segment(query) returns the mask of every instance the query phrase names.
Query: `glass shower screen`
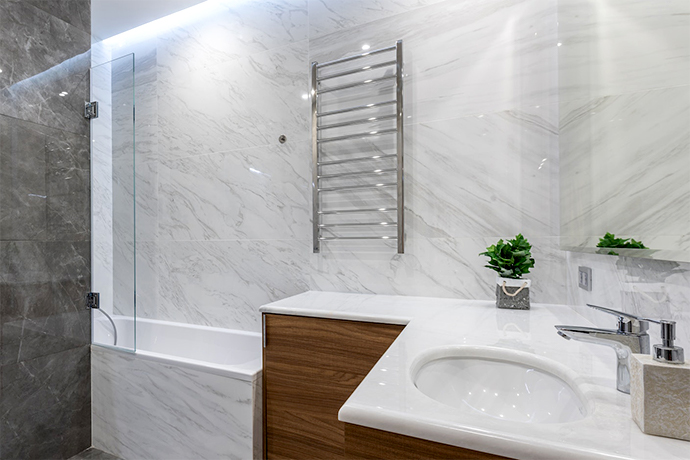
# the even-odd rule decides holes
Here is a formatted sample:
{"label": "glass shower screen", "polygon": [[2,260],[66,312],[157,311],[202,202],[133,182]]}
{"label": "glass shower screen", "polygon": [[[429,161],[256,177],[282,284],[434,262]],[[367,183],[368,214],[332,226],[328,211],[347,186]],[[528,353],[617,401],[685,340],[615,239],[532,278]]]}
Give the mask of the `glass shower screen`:
{"label": "glass shower screen", "polygon": [[91,100],[98,103],[98,117],[91,119],[91,175],[92,253],[92,291],[100,293],[100,307],[92,310],[92,343],[132,351],[136,350],[136,279],[135,202],[134,55],[130,54],[91,68]]}

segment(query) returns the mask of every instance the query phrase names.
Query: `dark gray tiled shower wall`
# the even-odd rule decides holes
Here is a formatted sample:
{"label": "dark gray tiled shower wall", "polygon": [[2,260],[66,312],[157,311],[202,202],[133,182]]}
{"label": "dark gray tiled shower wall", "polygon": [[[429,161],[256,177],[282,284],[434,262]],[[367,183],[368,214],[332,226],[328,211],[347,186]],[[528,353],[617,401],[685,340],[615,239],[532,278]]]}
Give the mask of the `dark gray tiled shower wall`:
{"label": "dark gray tiled shower wall", "polygon": [[0,459],[53,459],[68,458],[90,446],[90,316],[82,306],[82,296],[90,287],[90,183],[89,125],[82,115],[84,101],[89,98],[90,0],[0,0],[0,160]]}

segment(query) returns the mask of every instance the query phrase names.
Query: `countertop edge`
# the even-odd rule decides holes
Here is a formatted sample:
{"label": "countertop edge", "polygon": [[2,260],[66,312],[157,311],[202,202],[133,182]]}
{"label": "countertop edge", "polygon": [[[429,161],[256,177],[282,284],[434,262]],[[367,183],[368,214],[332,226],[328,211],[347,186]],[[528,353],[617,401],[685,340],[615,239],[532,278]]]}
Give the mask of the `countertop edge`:
{"label": "countertop edge", "polygon": [[459,426],[455,428],[442,427],[418,418],[401,419],[397,413],[395,416],[379,411],[373,414],[370,408],[346,403],[339,409],[338,420],[342,422],[457,447],[515,459],[525,458],[532,460],[552,460],[556,458],[560,460],[629,460],[629,457],[610,454],[582,449],[575,449],[552,443],[537,442],[531,437],[518,438],[467,426]]}

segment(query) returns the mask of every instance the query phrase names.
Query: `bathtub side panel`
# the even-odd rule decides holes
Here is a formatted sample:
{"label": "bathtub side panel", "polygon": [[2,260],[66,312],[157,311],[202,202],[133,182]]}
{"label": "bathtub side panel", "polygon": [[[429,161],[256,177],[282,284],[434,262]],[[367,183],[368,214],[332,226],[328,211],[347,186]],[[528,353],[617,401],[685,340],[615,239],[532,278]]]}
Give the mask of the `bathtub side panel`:
{"label": "bathtub side panel", "polygon": [[253,447],[254,417],[256,413],[254,393],[256,389],[252,383],[172,365],[143,360],[131,355],[94,346],[92,351],[93,413],[93,443],[95,447],[129,460],[144,459],[250,459],[254,457]]}

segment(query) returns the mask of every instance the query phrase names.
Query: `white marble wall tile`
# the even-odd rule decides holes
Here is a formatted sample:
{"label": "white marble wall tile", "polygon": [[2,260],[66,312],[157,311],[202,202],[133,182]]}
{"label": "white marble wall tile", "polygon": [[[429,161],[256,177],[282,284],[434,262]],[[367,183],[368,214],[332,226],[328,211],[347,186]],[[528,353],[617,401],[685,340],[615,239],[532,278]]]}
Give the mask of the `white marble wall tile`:
{"label": "white marble wall tile", "polygon": [[[667,261],[659,261],[602,255],[567,252],[567,266],[568,304],[572,305],[582,314],[594,323],[606,328],[614,328],[616,323],[614,318],[586,307],[587,302],[605,306],[649,318],[674,320],[678,322],[677,335],[679,345],[686,348],[690,346],[690,314],[686,307],[690,301],[690,264]],[[578,287],[577,280],[578,266],[586,266],[592,268],[592,291],[586,291]],[[651,324],[649,332],[652,343],[660,343],[658,326]]]}
{"label": "white marble wall tile", "polygon": [[261,438],[260,432],[254,434],[254,417],[260,418],[253,403],[259,399],[252,382],[242,381],[180,367],[138,359],[138,357],[93,346],[91,369],[93,393],[93,444],[97,448],[127,459],[167,460],[172,459],[230,459],[245,460],[259,457],[253,450],[253,438]]}
{"label": "white marble wall tile", "polygon": [[[237,11],[163,33],[156,42],[157,81],[139,89],[137,178],[138,248],[137,255],[138,313],[145,317],[259,331],[258,306],[308,289],[493,299],[495,277],[478,254],[500,237],[509,238],[522,230],[535,246],[533,302],[563,302],[566,296],[562,259],[555,236],[558,227],[555,79],[555,3],[532,0],[476,2],[421,0],[381,0],[356,8],[349,2],[350,17],[342,12],[347,3],[310,2],[315,12],[309,26],[315,39],[307,40],[307,22],[300,22],[308,2],[274,3],[259,11],[257,1],[229,6]],[[392,243],[325,243],[322,254],[311,254],[311,195],[310,102],[302,97],[308,93],[310,59],[327,60],[358,52],[365,43],[374,47],[391,45],[397,38],[405,39],[406,87],[407,250],[398,256]],[[344,156],[363,151],[391,149],[385,142],[360,142],[329,148],[329,155]],[[363,200],[345,195],[334,199],[350,205],[360,205]],[[239,25],[248,33],[240,37],[227,35]],[[279,134],[287,134],[288,144],[277,144]],[[140,127],[143,113],[153,126]]]}
{"label": "white marble wall tile", "polygon": [[313,38],[364,24],[372,21],[381,19],[401,13],[408,12],[421,7],[436,3],[443,0],[331,0],[308,0],[309,26],[309,38]]}
{"label": "white marble wall tile", "polygon": [[690,152],[690,135],[687,128],[690,123],[690,86],[671,88],[610,96],[588,102],[580,100],[561,104],[560,153],[563,170],[561,175],[562,233],[578,244],[577,238],[595,240],[608,232],[640,238],[648,245],[653,241],[658,244],[664,244],[666,238],[671,246],[649,246],[660,249],[677,249],[678,238],[686,234],[690,220],[690,170],[687,165]]}
{"label": "white marble wall tile", "polygon": [[372,49],[391,45],[398,39],[403,39],[404,45],[406,100],[406,115],[411,117],[407,122],[414,123],[504,110],[520,107],[553,104],[557,101],[556,32],[556,3],[532,0],[506,2],[498,0],[482,2],[463,2],[449,0],[310,40],[310,60],[321,62],[360,52],[362,44],[369,44]]}
{"label": "white marble wall tile", "polygon": [[137,309],[136,313],[137,317],[159,319],[158,314],[160,304],[159,299],[159,280],[158,265],[160,257],[159,252],[159,243],[156,241],[137,241],[136,248],[136,302]]}
{"label": "white marble wall tile", "polygon": [[158,34],[158,47],[159,71],[168,74],[188,74],[207,69],[239,58],[257,54],[307,39],[308,29],[307,0],[248,0],[239,2],[231,0],[220,0],[207,9],[209,13]]}
{"label": "white marble wall tile", "polygon": [[577,99],[590,100],[601,96],[683,85],[687,85],[690,80],[690,41],[687,36],[690,25],[690,3],[685,0],[669,0],[661,2],[651,2],[643,0],[605,0],[594,2],[583,2],[579,0],[558,0],[559,40],[563,45],[559,48],[559,96],[562,102]]}
{"label": "white marble wall tile", "polygon": [[303,274],[308,262],[310,246],[308,241],[286,240],[240,240],[236,241],[177,241],[160,244],[158,319],[255,331],[260,331],[260,316],[257,309],[263,304],[303,292],[310,289]]}
{"label": "white marble wall tile", "polygon": [[202,72],[180,73],[168,76],[160,75],[159,86],[159,116],[161,143],[161,154],[173,158],[232,150],[276,143],[279,136],[284,134],[292,140],[305,140],[309,138],[309,102],[301,96],[308,93],[308,82],[307,41],[297,43],[218,65]]}
{"label": "white marble wall tile", "polygon": [[[327,243],[322,246],[322,254],[311,254],[310,289],[315,290],[368,293],[488,299],[495,298],[495,272],[484,267],[486,260],[478,254],[500,237],[482,238],[412,238],[407,238],[405,255],[394,254],[395,244],[374,242],[356,245],[339,243]],[[557,237],[530,238],[536,263],[535,268],[529,278],[533,279],[532,298],[534,302],[564,303],[566,296],[563,253],[559,250]]]}
{"label": "white marble wall tile", "polygon": [[556,236],[559,230],[558,203],[558,147],[556,107],[550,106],[424,123],[408,126],[406,130],[406,157],[408,228],[417,237],[475,237],[495,235],[514,235],[521,232],[527,237]]}
{"label": "white marble wall tile", "polygon": [[195,156],[160,163],[161,173],[158,195],[160,206],[160,234],[162,239],[185,240],[273,239],[306,238],[310,232],[311,170],[309,142],[291,140],[286,143],[234,151],[226,153]]}

